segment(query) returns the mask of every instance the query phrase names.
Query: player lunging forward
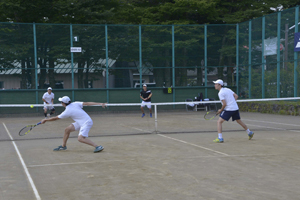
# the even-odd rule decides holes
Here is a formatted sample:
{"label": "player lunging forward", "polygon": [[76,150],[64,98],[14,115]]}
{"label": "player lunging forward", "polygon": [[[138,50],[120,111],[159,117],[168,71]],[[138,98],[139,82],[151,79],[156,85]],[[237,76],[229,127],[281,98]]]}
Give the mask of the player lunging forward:
{"label": "player lunging forward", "polygon": [[100,105],[104,108],[106,107],[106,103],[86,102],[75,102],[71,103],[71,99],[67,96],[63,97],[58,99],[62,104],[62,106],[66,108],[65,109],[60,115],[48,119],[44,119],[40,122],[43,124],[47,122],[48,121],[53,121],[66,118],[72,118],[75,122],[68,126],[65,130],[62,145],[54,149],[54,151],[66,150],[67,148],[66,144],[68,139],[71,132],[79,130],[78,141],[89,145],[95,147],[94,153],[100,152],[104,149],[100,144],[100,146],[96,144],[89,139],[88,138],[88,134],[90,130],[93,125],[93,122],[89,115],[82,109],[84,105],[85,106]]}
{"label": "player lunging forward", "polygon": [[222,124],[225,120],[228,121],[232,116],[232,121],[236,120],[236,122],[242,126],[247,132],[249,137],[249,140],[253,137],[254,133],[248,129],[248,127],[241,121],[239,113],[239,109],[238,105],[236,102],[237,98],[238,100],[238,95],[234,93],[231,89],[223,87],[223,82],[221,79],[217,79],[219,80],[213,81],[215,84],[215,89],[219,91],[218,95],[221,102],[222,106],[216,113],[221,115],[220,116],[217,123],[218,133],[218,138],[217,138],[213,141],[219,143],[225,142],[222,136]]}

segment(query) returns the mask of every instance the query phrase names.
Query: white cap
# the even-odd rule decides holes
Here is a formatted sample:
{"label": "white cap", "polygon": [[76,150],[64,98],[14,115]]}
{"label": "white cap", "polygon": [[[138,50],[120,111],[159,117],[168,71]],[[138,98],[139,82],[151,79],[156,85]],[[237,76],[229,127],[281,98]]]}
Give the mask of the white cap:
{"label": "white cap", "polygon": [[219,84],[223,86],[223,80],[219,79],[215,81],[212,82],[215,83]]}
{"label": "white cap", "polygon": [[47,90],[52,90],[51,86],[50,88],[49,86]]}
{"label": "white cap", "polygon": [[147,87],[146,83],[145,85],[144,83],[143,86]]}
{"label": "white cap", "polygon": [[67,96],[63,96],[62,98],[61,96],[58,100],[61,102],[66,103],[68,103],[72,100]]}

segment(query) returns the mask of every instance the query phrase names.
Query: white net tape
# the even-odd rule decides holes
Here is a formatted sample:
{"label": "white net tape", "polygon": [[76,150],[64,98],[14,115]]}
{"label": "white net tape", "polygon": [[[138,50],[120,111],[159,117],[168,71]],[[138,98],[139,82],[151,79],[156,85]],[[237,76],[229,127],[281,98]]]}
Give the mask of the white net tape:
{"label": "white net tape", "polygon": [[[182,102],[168,102],[156,103],[152,103],[150,104],[154,106],[167,105],[179,105],[196,104],[203,104],[216,103],[220,103],[219,99],[215,101],[202,101]],[[255,102],[274,101],[282,101],[282,100],[286,101],[290,100],[291,101],[296,100],[300,100],[300,97],[289,97],[285,98],[278,98],[258,99],[245,99],[237,100],[237,102]],[[44,104],[0,104],[0,108],[3,107],[28,107],[32,106],[37,107],[44,107]],[[113,104],[115,103],[108,103],[107,106],[139,106],[142,104],[140,103],[119,103]],[[47,104],[47,106],[54,106],[58,107],[63,105],[60,104],[51,104],[53,105]]]}

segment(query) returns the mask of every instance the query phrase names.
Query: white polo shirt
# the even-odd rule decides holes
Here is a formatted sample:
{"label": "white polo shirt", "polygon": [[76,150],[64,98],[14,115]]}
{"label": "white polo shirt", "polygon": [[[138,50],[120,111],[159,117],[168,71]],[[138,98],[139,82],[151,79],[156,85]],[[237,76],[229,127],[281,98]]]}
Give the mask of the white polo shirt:
{"label": "white polo shirt", "polygon": [[218,94],[220,100],[223,105],[222,100],[225,100],[226,104],[226,108],[225,106],[224,110],[229,111],[234,111],[239,110],[238,104],[237,103],[235,99],[233,94],[235,93],[230,89],[228,88],[224,88],[222,87]]}
{"label": "white polo shirt", "polygon": [[[42,98],[46,100],[46,103],[47,101],[50,105],[52,103],[52,99],[54,99],[54,93],[51,92],[50,95],[47,91],[46,94],[45,92]],[[45,101],[44,104],[46,104]]]}
{"label": "white polo shirt", "polygon": [[65,110],[65,111],[59,115],[58,114],[58,118],[62,119],[65,118],[71,118],[80,125],[80,127],[84,125],[84,123],[90,120],[91,122],[92,120],[88,114],[82,109],[83,107],[83,102],[74,102],[65,107],[67,108]]}

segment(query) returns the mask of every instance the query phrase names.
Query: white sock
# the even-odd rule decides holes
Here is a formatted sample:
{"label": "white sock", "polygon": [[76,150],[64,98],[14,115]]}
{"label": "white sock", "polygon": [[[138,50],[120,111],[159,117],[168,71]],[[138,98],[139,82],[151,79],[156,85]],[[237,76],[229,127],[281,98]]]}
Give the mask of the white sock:
{"label": "white sock", "polygon": [[248,128],[247,130],[246,130],[248,134],[251,132]]}
{"label": "white sock", "polygon": [[218,138],[222,138],[222,133],[218,133]]}

